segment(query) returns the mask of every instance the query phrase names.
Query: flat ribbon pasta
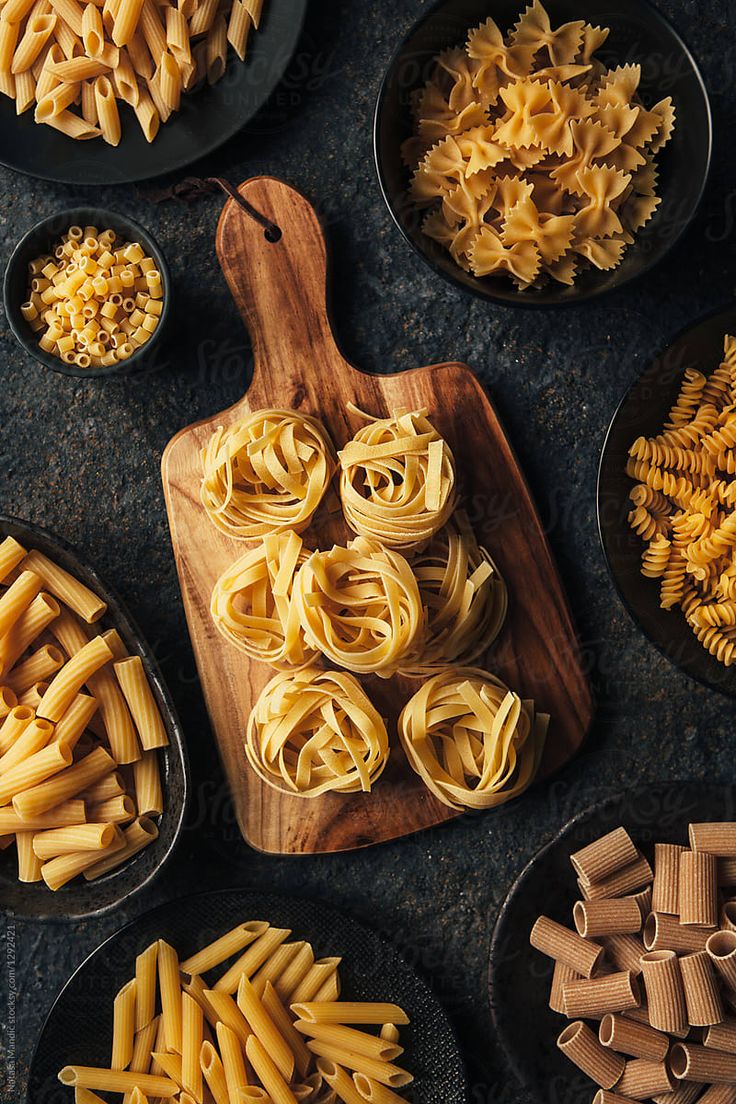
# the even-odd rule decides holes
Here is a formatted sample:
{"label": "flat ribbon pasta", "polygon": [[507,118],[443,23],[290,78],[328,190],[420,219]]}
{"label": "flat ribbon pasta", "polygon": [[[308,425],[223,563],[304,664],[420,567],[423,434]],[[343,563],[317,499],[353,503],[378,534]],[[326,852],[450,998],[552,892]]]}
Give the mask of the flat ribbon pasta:
{"label": "flat ribbon pasta", "polygon": [[431,792],[444,804],[456,810],[498,806],[523,792],[532,782],[540,763],[549,718],[544,714],[536,714],[532,701],[523,701],[498,679],[484,671],[470,667],[448,668],[424,683],[403,709],[398,725],[401,742],[410,764]]}
{"label": "flat ribbon pasta", "polygon": [[456,503],[456,479],[454,458],[449,447],[428,419],[426,410],[396,412],[389,418],[373,418],[352,407],[353,412],[368,420],[339,454],[340,469],[340,494],[346,521],[355,533],[378,540],[387,547],[409,549],[431,537],[449,518]]}
{"label": "flat ribbon pasta", "polygon": [[378,675],[387,679],[398,670],[406,658],[419,648],[423,635],[423,610],[417,582],[406,559],[396,551],[382,547],[378,542],[358,537],[346,547],[334,546],[331,550],[314,552],[298,573],[294,585],[294,599],[308,646],[322,652],[330,661],[357,673]]}
{"label": "flat ribbon pasta", "polygon": [[336,467],[335,453],[326,430],[316,418],[294,411],[270,409],[257,411],[227,427],[217,427],[202,454],[203,478],[199,495],[210,519],[218,529],[236,539],[255,540],[269,533],[278,533],[290,529],[299,532],[307,526],[325,494]]}
{"label": "flat ribbon pasta", "polygon": [[249,763],[263,782],[281,792],[305,798],[315,798],[327,792],[344,793],[369,792],[383,770],[389,757],[389,744],[385,724],[354,677],[347,673],[305,668],[297,673],[279,673],[263,689],[251,713],[247,727],[245,749]]}
{"label": "flat ribbon pasta", "polygon": [[401,673],[413,677],[423,677],[442,666],[454,663],[470,663],[487,650],[496,638],[504,622],[508,605],[508,596],[506,586],[489,553],[478,545],[467,518],[459,512],[412,561],[412,569],[417,580],[424,609],[426,638],[416,659],[402,668]]}
{"label": "flat ribbon pasta", "polygon": [[297,611],[292,599],[293,582],[296,571],[308,558],[311,553],[303,548],[302,539],[293,531],[280,534],[270,534],[263,539],[261,545],[249,551],[237,560],[220,576],[213,590],[211,600],[211,616],[218,631],[236,647],[249,656],[278,668],[301,667],[315,659],[317,653],[306,646]]}

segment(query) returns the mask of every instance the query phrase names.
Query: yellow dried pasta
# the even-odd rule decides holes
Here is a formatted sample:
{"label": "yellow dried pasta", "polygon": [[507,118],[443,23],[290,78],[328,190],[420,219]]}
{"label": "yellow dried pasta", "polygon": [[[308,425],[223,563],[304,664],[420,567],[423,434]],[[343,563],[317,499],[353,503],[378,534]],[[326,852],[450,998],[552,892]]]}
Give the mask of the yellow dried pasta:
{"label": "yellow dried pasta", "polygon": [[261,779],[275,789],[307,798],[314,798],[328,792],[350,793],[359,791],[368,792],[385,767],[390,752],[385,724],[353,676],[345,672],[323,671],[309,667],[293,674],[285,672],[274,677],[265,687],[251,713],[246,736],[246,753],[250,764]]}

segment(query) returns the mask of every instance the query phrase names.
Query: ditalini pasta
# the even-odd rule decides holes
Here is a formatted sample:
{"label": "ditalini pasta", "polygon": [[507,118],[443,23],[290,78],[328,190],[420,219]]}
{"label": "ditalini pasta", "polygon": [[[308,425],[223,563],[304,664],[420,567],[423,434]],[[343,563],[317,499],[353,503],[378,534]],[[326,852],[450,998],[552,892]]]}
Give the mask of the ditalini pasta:
{"label": "ditalini pasta", "polygon": [[251,28],[259,28],[262,0],[226,0],[220,7],[215,3],[155,4],[150,0],[120,0],[101,9],[88,4],[85,8],[74,0],[52,0],[45,5],[13,2],[4,4],[0,17],[0,92],[15,100],[18,115],[35,106],[35,121],[53,127],[72,138],[85,140],[100,137],[115,147],[120,142],[122,123],[117,102],[131,107],[148,142],[154,141],[160,127],[180,106],[181,95],[207,83],[213,84],[224,75],[229,43],[242,62],[245,58]]}
{"label": "ditalini pasta", "polygon": [[[335,1000],[295,1000],[293,991],[280,997],[269,980],[259,993],[257,976],[277,958],[293,960],[306,947],[314,964],[314,949],[304,941],[284,942],[291,933],[260,920],[243,922],[181,960],[175,948],[161,939],[140,952],[114,999],[109,1019],[111,1038],[109,1067],[68,1064],[58,1073],[61,1084],[74,1088],[77,1104],[100,1104],[98,1092],[124,1095],[124,1104],[173,1099],[182,1104],[332,1104],[339,1099],[344,1104],[400,1104],[405,1098],[397,1091],[413,1082],[413,1075],[396,1061],[404,1055],[400,1029],[410,1021],[406,1011],[392,1002],[339,1001],[338,960],[322,960],[335,977]],[[258,944],[265,948],[263,954],[252,953]]]}
{"label": "ditalini pasta", "polygon": [[[140,243],[120,241],[112,229],[100,230],[94,226],[71,226],[49,252],[29,264],[27,297],[20,312],[43,350],[70,365],[93,369],[112,366],[127,359],[148,342],[157,329],[163,309],[163,290],[160,278],[152,283],[149,277],[156,271],[154,259],[147,255]],[[88,623],[94,623],[104,612],[104,605],[95,594],[40,553],[32,550],[28,557],[28,570],[40,578],[44,588]],[[99,77],[106,82],[106,105],[110,108],[109,82]]]}
{"label": "ditalini pasta", "polygon": [[[90,634],[87,625],[98,625],[106,610],[105,603],[90,589],[37,550],[26,551],[11,537],[0,543],[0,614],[9,618],[0,642],[8,708],[0,721],[0,832],[10,846],[15,839],[19,879],[44,881],[49,889],[58,890],[79,874],[90,880],[117,867],[158,837],[156,818],[163,813],[160,754],[168,739],[142,665],[138,668],[138,690],[147,703],[146,724],[137,712],[133,723],[122,695],[113,710],[108,686],[118,686],[110,667],[125,648],[115,629]],[[48,682],[35,682],[23,705],[12,705],[10,686],[24,686],[44,663]],[[59,644],[40,644],[39,636],[48,627]],[[120,719],[127,721],[129,738],[120,744]],[[129,765],[126,779],[116,770],[121,761]],[[30,576],[57,596],[28,584]],[[141,664],[139,657],[118,660],[123,664]],[[151,732],[157,733],[151,750],[146,750]],[[12,850],[7,845],[3,861],[11,862]],[[31,599],[14,618],[7,612],[21,608],[27,599]]]}
{"label": "ditalini pasta", "polygon": [[[579,887],[592,893],[571,906],[577,933],[542,915],[531,928],[530,943],[553,961],[549,1008],[573,1021],[559,1034],[558,1047],[600,1087],[593,1104],[623,1104],[627,1101],[650,1100],[657,1104],[736,1104],[736,937],[717,886],[736,886],[736,868],[718,868],[732,852],[734,824],[691,824],[688,846],[671,843],[654,843],[654,872],[625,829],[619,827],[570,856]],[[632,896],[621,874],[646,864],[649,872]]]}
{"label": "ditalini pasta", "polygon": [[493,274],[511,278],[520,290],[556,281],[571,286],[582,268],[614,269],[658,208],[656,156],[674,131],[675,107],[669,96],[647,107],[638,93],[642,66],[627,63],[608,69],[595,55],[608,37],[608,28],[589,25],[583,18],[553,28],[541,0],[532,0],[505,36],[491,17],[469,32],[465,45],[451,46],[436,58],[428,81],[413,95],[414,133],[402,146],[403,158],[413,173],[409,198],[425,215],[422,231],[450,253],[456,264],[479,277]]}

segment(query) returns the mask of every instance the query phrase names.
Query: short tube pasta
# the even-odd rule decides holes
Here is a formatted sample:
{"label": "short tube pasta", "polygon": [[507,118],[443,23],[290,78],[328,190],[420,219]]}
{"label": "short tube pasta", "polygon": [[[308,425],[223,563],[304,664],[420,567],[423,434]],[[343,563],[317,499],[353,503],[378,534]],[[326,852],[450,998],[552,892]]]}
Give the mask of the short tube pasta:
{"label": "short tube pasta", "polygon": [[656,1061],[645,1058],[636,1058],[627,1061],[622,1075],[616,1086],[617,1092],[625,1098],[637,1100],[647,1100],[658,1094],[668,1094],[676,1088],[676,1081],[669,1069],[666,1061]]}
{"label": "short tube pasta", "polygon": [[645,1024],[638,1023],[618,1014],[607,1014],[601,1019],[599,1031],[599,1042],[615,1052],[633,1057],[649,1059],[658,1062],[664,1062],[669,1049],[669,1039],[667,1035]]}
{"label": "short tube pasta", "polygon": [[675,915],[679,915],[680,869],[680,857],[686,849],[680,845],[656,843],[655,848],[654,877],[652,892],[652,911]]}
{"label": "short tube pasta", "polygon": [[167,734],[140,657],[132,656],[113,663],[114,671],[134,720],[142,746],[147,751],[167,746],[169,742]]}
{"label": "short tube pasta", "polygon": [[724,1011],[712,963],[706,950],[683,956],[679,960],[686,1003],[688,1023],[693,1026],[707,1026],[720,1023],[724,1017]]}
{"label": "short tube pasta", "polygon": [[647,997],[651,1025],[660,1030],[677,1034],[684,1031],[687,1026],[687,1016],[681,972],[677,956],[673,951],[651,951],[641,957],[642,975]]}
{"label": "short tube pasta", "polygon": [[622,1012],[640,1005],[640,996],[638,986],[633,974],[620,972],[596,978],[576,980],[565,984],[563,991],[565,1014],[572,1019],[583,1017],[589,1018],[612,1012]]}
{"label": "short tube pasta", "polygon": [[715,855],[697,851],[683,851],[680,856],[679,869],[679,916],[681,925],[715,926],[718,918],[717,873],[717,861]]}
{"label": "short tube pasta", "polygon": [[589,1027],[581,1021],[576,1021],[564,1029],[558,1038],[557,1045],[564,1055],[602,1088],[611,1089],[619,1080],[625,1068],[625,1060],[621,1055],[615,1054],[603,1047]]}
{"label": "short tube pasta", "polygon": [[638,903],[632,896],[610,900],[602,899],[594,901],[577,902],[574,907],[573,916],[577,932],[585,938],[638,932],[642,926],[641,914]]}
{"label": "short tube pasta", "polygon": [[701,851],[721,857],[736,857],[736,822],[716,822],[714,823],[690,823],[689,828],[690,845],[693,851],[699,852]]}

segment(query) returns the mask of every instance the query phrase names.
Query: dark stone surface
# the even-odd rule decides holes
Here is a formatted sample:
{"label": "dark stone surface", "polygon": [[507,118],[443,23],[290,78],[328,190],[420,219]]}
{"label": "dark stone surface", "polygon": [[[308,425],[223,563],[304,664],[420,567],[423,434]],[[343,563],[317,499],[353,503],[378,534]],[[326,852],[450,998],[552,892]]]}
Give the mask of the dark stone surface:
{"label": "dark stone surface", "polygon": [[520,1097],[492,1040],[486,993],[488,940],[498,906],[525,861],[576,811],[637,779],[733,779],[732,704],[682,677],[642,638],[614,595],[599,548],[594,514],[596,465],[606,425],[623,390],[672,334],[707,310],[733,303],[735,184],[733,81],[736,58],[736,2],[665,0],[661,5],[688,40],[704,71],[716,116],[715,166],[701,216],[676,253],[644,282],[595,305],[554,313],[533,314],[488,306],[440,283],[405,246],[391,223],[376,186],[371,153],[371,115],[381,76],[397,39],[426,5],[417,1],[313,0],[299,54],[278,93],[253,126],[193,172],[219,173],[237,181],[264,171],[282,176],[316,201],[326,221],[334,253],[334,311],[338,333],[350,358],[368,370],[385,372],[457,357],[474,367],[498,405],[536,496],[567,586],[596,685],[600,711],[585,752],[557,781],[495,815],[466,817],[447,827],[366,853],[303,860],[264,858],[239,839],[198,688],[168,539],[159,474],[160,452],[175,430],[236,400],[246,384],[250,361],[247,340],[216,263],[212,238],[221,203],[214,196],[191,208],[150,203],[149,188],[68,189],[0,173],[0,256],[6,257],[20,234],[37,218],[82,199],[118,208],[145,223],[165,248],[175,277],[177,335],[159,372],[138,379],[84,383],[48,373],[20,352],[3,320],[0,324],[0,463],[3,511],[44,524],[73,542],[118,589],[155,648],[185,723],[195,781],[190,821],[174,860],[150,890],[104,921],[42,927],[5,918],[0,1006],[7,1071],[5,1100],[22,1100],[27,1066],[41,1021],[67,976],[106,935],[151,905],[197,888],[248,884],[324,900],[385,931],[437,988],[456,1025],[470,1072],[474,1104]]}

